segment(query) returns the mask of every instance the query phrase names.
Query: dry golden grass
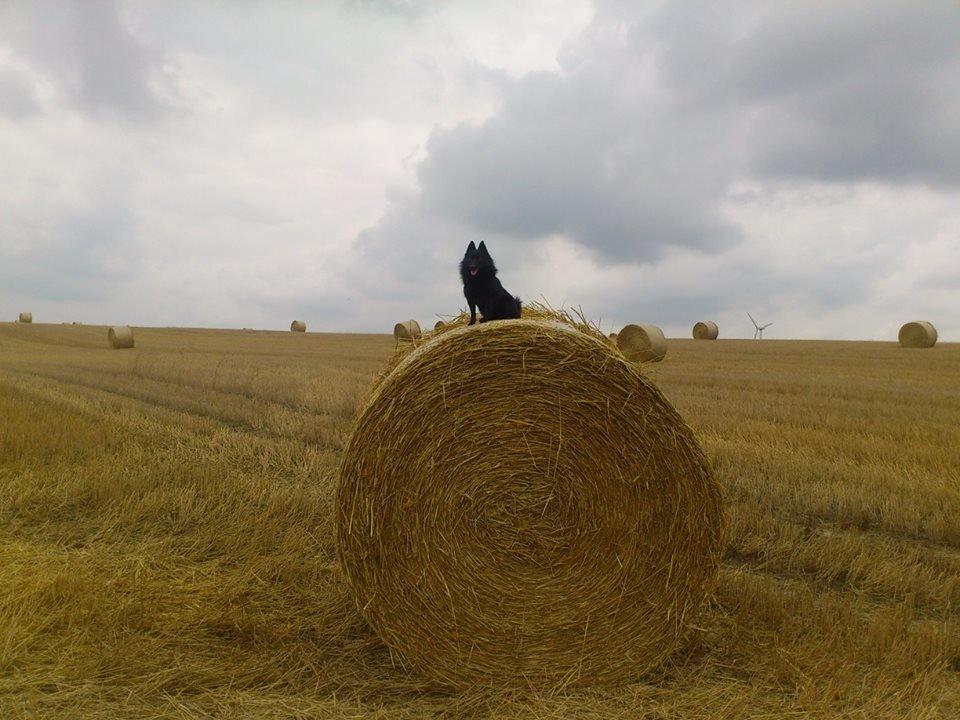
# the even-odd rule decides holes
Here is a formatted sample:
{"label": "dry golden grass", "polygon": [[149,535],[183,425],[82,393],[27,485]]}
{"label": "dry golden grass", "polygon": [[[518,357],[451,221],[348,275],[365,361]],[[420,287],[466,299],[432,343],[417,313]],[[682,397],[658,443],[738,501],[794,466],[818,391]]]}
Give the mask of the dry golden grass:
{"label": "dry golden grass", "polygon": [[632,686],[549,695],[448,694],[398,667],[354,607],[335,559],[332,512],[335,473],[353,414],[394,346],[392,337],[135,328],[137,346],[120,354],[107,348],[104,327],[0,324],[0,718],[405,718],[470,716],[488,718],[956,718],[960,713],[960,406],[955,387],[960,371],[960,346],[943,343],[919,353],[889,343],[670,340],[670,354],[650,375],[695,429],[724,489],[733,528],[717,593],[691,642],[662,670]]}

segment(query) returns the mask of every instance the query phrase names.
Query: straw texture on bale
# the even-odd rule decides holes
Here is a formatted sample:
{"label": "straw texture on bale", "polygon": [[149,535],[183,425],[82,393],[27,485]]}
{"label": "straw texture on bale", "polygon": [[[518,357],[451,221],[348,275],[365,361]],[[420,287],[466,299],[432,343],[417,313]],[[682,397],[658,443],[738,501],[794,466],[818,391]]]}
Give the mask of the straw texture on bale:
{"label": "straw texture on bale", "polygon": [[306,326],[305,322],[299,320],[295,320],[291,322],[290,328],[291,332],[306,332]]}
{"label": "straw texture on bale", "polygon": [[20,323],[32,323],[32,313],[26,312],[21,312],[18,319]]}
{"label": "straw texture on bale", "polygon": [[712,321],[702,321],[697,323],[693,326],[692,335],[694,339],[707,340],[714,340],[718,338],[718,327],[716,323]]}
{"label": "straw texture on bale", "polygon": [[398,323],[394,327],[394,339],[400,341],[409,341],[419,339],[422,333],[419,323],[413,319]]}
{"label": "straw texture on bale", "polygon": [[689,427],[638,366],[625,360],[606,339],[559,322],[512,320],[446,330],[411,350],[377,386],[359,414],[342,460],[336,504],[338,553],[359,609],[397,658],[441,684],[453,687],[516,685],[547,687],[630,682],[674,652],[712,586],[723,548],[724,521],[719,488]]}
{"label": "straw texture on bale", "polygon": [[108,329],[108,340],[111,347],[115,349],[134,348],[134,339],[132,329],[128,326],[115,326]]}
{"label": "straw texture on bale", "polygon": [[929,321],[915,321],[904,324],[901,328],[898,336],[899,342],[902,347],[913,348],[927,348],[932,347],[937,343],[938,335],[936,328]]}
{"label": "straw texture on bale", "polygon": [[[540,320],[557,322],[601,340],[610,346],[616,348],[615,341],[610,339],[594,325],[587,321],[580,311],[557,310],[539,302],[532,302],[522,306],[522,319]],[[422,344],[428,342],[442,334],[467,326],[470,318],[469,313],[463,312],[447,321],[441,326],[435,326],[433,330],[411,339],[413,342],[397,343],[393,355],[388,361],[384,371],[379,374],[376,383],[386,377],[403,358]],[[499,324],[510,321],[494,321]]]}
{"label": "straw texture on bale", "polygon": [[627,359],[636,362],[659,362],[665,357],[667,350],[667,345],[665,337],[661,329],[653,325],[646,325],[628,324],[617,335],[616,342],[619,349]]}

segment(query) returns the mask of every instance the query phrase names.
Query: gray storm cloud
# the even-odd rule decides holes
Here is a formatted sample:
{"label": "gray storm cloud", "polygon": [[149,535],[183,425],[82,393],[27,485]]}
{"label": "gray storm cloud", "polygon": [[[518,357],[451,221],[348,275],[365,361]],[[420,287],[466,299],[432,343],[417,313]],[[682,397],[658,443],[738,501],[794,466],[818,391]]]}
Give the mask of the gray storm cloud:
{"label": "gray storm cloud", "polygon": [[[667,248],[717,249],[736,241],[742,233],[721,211],[735,183],[745,179],[951,183],[960,178],[960,9],[954,4],[838,3],[818,6],[764,6],[745,26],[713,17],[724,11],[696,4],[668,4],[615,33],[610,27],[591,28],[568,54],[568,69],[561,74],[537,73],[504,82],[502,108],[486,121],[434,132],[417,174],[420,183],[419,212],[455,221],[479,233],[496,233],[523,240],[563,233],[611,261],[656,261]],[[623,18],[606,16],[602,22],[620,28]]]}
{"label": "gray storm cloud", "polygon": [[63,93],[72,105],[97,119],[156,120],[169,109],[159,90],[169,91],[170,86],[163,74],[161,54],[147,48],[135,38],[121,17],[120,5],[114,0],[104,0],[95,2],[38,0],[34,3],[9,3],[0,12],[0,20],[4,25],[4,33],[15,55],[30,63],[34,70]]}
{"label": "gray storm cloud", "polygon": [[954,2],[893,3],[889,2],[854,4],[842,1],[812,14],[801,5],[788,5],[782,12],[770,15],[748,38],[734,46],[729,72],[738,95],[758,110],[753,133],[752,168],[756,173],[778,177],[844,181],[872,180],[893,183],[957,184],[960,177],[960,7]]}
{"label": "gray storm cloud", "polygon": [[109,298],[115,286],[133,275],[139,261],[138,249],[129,241],[137,234],[138,215],[134,206],[134,177],[123,171],[104,171],[85,179],[81,198],[71,198],[53,193],[36,201],[30,211],[14,208],[7,209],[5,242],[0,248],[0,282],[5,287],[48,299],[67,301]]}
{"label": "gray storm cloud", "polygon": [[[654,314],[669,322],[702,310],[754,303],[784,310],[805,307],[823,313],[865,301],[897,264],[892,251],[843,253],[845,227],[817,228],[818,236],[798,240],[807,250],[793,266],[776,258],[791,255],[787,241],[757,236],[730,206],[741,203],[743,185],[763,187],[753,204],[778,203],[779,191],[821,185],[844,187],[848,199],[811,199],[812,205],[848,202],[848,217],[854,217],[858,188],[934,187],[949,193],[960,175],[960,7],[953,3],[840,2],[820,5],[766,4],[664,3],[654,8],[603,4],[589,28],[567,42],[560,54],[562,71],[534,73],[502,81],[502,106],[486,120],[433,131],[417,171],[420,192],[392,209],[380,224],[363,233],[361,246],[372,257],[399,263],[395,241],[409,239],[439,218],[451,229],[445,237],[424,237],[423,243],[449,244],[451,256],[467,238],[494,236],[502,252],[522,260],[521,247],[560,235],[586,250],[598,267],[658,267],[671,279],[659,283],[655,277],[626,288],[618,283],[615,297],[599,288],[584,295],[618,314]],[[678,266],[665,261],[675,254],[702,254],[719,281],[707,278],[699,286],[677,281]],[[527,278],[537,278],[528,255]]]}
{"label": "gray storm cloud", "polygon": [[484,233],[497,233],[527,239],[562,233],[591,248],[608,260],[655,260],[670,246],[714,249],[737,239],[738,230],[723,218],[718,206],[725,196],[732,171],[736,173],[739,139],[730,115],[707,107],[692,115],[661,96],[661,90],[650,78],[657,57],[649,51],[621,44],[563,74],[537,73],[506,83],[502,110],[480,125],[466,125],[435,133],[427,146],[427,156],[418,170],[423,210],[455,220]]}
{"label": "gray storm cloud", "polygon": [[4,115],[13,120],[22,120],[36,115],[40,109],[33,83],[25,74],[14,69],[0,67],[0,115]]}

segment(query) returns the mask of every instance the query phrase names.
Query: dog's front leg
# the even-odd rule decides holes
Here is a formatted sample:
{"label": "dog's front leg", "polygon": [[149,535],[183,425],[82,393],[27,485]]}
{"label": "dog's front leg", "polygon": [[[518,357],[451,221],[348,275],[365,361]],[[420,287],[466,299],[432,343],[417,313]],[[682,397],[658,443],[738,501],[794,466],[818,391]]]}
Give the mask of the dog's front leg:
{"label": "dog's front leg", "polygon": [[471,310],[471,316],[470,320],[469,325],[475,324],[476,320],[476,306],[473,302],[469,302],[470,312]]}

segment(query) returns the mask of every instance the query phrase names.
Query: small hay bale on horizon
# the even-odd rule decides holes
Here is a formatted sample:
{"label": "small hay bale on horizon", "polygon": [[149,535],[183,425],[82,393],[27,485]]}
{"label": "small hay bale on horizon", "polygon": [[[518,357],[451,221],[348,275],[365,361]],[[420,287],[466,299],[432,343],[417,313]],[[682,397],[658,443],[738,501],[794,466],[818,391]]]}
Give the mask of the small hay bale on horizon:
{"label": "small hay bale on horizon", "polygon": [[108,333],[108,341],[110,346],[115,349],[124,349],[134,347],[134,339],[132,329],[128,326],[114,326],[109,328]]}
{"label": "small hay bale on horizon", "polygon": [[690,428],[638,365],[626,361],[601,333],[598,337],[559,321],[520,319],[446,330],[413,347],[376,386],[359,412],[340,465],[336,504],[338,555],[358,609],[401,663],[448,687],[555,687],[629,683],[675,653],[713,588],[724,545],[725,523],[719,486]]}
{"label": "small hay bale on horizon", "polygon": [[18,318],[18,322],[21,323],[29,324],[33,322],[32,313],[28,312],[20,312]]}
{"label": "small hay bale on horizon", "polygon": [[661,362],[665,356],[667,351],[667,345],[665,337],[661,329],[655,325],[643,324],[628,324],[617,334],[616,343],[623,356],[634,362]]}
{"label": "small hay bale on horizon", "polygon": [[928,348],[932,347],[936,344],[938,337],[938,333],[933,324],[928,321],[913,321],[905,324],[899,329],[898,340],[901,347],[910,348]]}
{"label": "small hay bale on horizon", "polygon": [[712,321],[701,321],[694,324],[692,331],[692,338],[700,340],[717,340],[719,332],[717,324]]}
{"label": "small hay bale on horizon", "polygon": [[290,332],[299,332],[301,333],[306,332],[306,326],[305,322],[298,320],[292,320],[290,327]]}
{"label": "small hay bale on horizon", "polygon": [[412,319],[395,324],[393,333],[395,341],[412,341],[420,338],[422,334],[421,328],[419,324],[416,320]]}
{"label": "small hay bale on horizon", "polygon": [[446,324],[443,320],[439,320],[435,323],[434,327],[434,331],[442,329]]}

